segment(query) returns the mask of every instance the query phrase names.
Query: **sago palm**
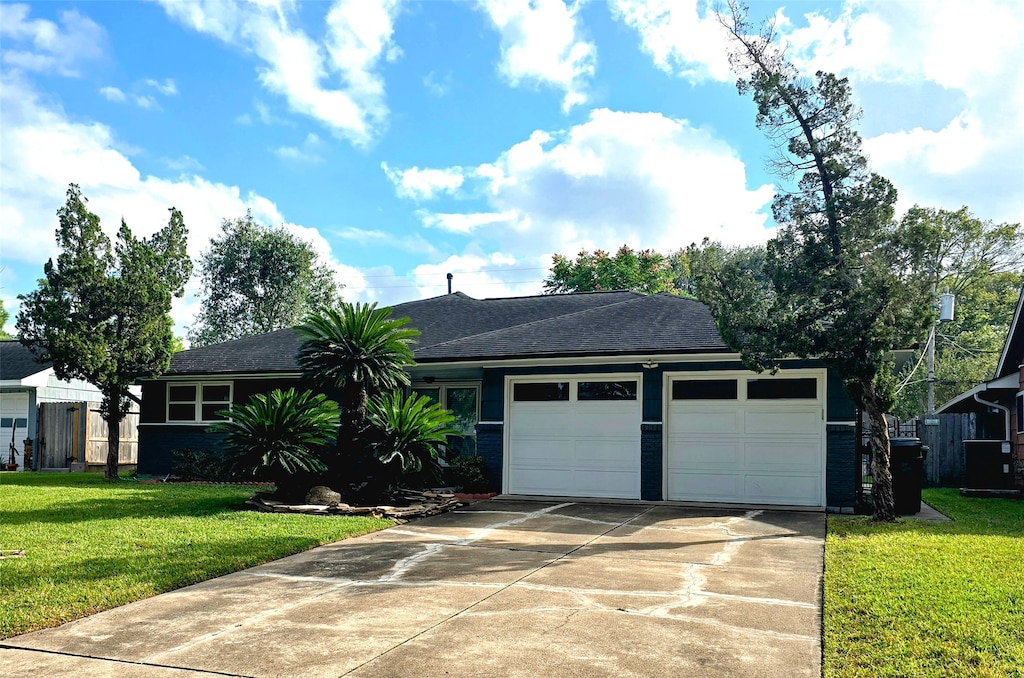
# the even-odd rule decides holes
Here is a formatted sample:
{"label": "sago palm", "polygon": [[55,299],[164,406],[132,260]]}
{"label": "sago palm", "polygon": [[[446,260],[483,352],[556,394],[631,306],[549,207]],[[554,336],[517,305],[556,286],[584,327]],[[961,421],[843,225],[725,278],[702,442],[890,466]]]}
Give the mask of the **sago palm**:
{"label": "sago palm", "polygon": [[424,475],[436,480],[440,479],[439,448],[449,443],[449,438],[461,433],[451,426],[455,419],[451,411],[435,403],[428,397],[414,394],[406,396],[398,390],[374,396],[368,403],[367,421],[371,425],[374,456],[378,461],[391,471],[388,475],[396,479],[401,476],[415,474],[425,471]]}
{"label": "sago palm", "polygon": [[298,392],[293,388],[286,391],[278,389],[268,394],[256,394],[248,403],[219,413],[231,418],[212,424],[210,431],[226,434],[223,442],[229,469],[233,475],[258,477],[280,481],[299,473],[318,473],[327,469],[322,457],[324,449],[335,439],[339,417],[337,404],[322,395],[306,391]]}
{"label": "sago palm", "polygon": [[339,309],[327,310],[310,316],[296,330],[305,338],[296,356],[299,366],[314,382],[323,387],[339,387],[342,391],[342,426],[347,435],[355,435],[365,418],[369,393],[399,388],[410,382],[405,368],[414,364],[413,353],[410,345],[419,334],[417,330],[404,326],[409,322],[408,318],[393,319],[389,308],[377,308],[376,304],[342,303]]}

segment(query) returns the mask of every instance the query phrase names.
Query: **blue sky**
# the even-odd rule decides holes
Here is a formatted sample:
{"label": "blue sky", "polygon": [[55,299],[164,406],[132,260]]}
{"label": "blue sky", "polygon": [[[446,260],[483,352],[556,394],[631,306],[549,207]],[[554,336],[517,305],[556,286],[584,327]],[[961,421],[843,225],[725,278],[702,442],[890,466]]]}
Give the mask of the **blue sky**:
{"label": "blue sky", "polygon": [[[216,0],[189,2],[0,3],[0,297],[14,318],[18,295],[32,290],[54,248],[53,232],[68,183],[77,182],[111,233],[122,217],[143,236],[162,226],[169,206],[181,208],[190,231],[189,252],[197,258],[225,219],[251,212],[263,223],[283,225],[312,243],[345,286],[345,299],[392,303],[444,293],[449,271],[456,289],[478,297],[538,293],[552,253],[628,245],[670,251],[708,237],[736,245],[768,239],[773,179],[763,169],[770,147],[754,126],[754,106],[737,94],[727,65],[727,43],[704,1],[558,0],[251,2]],[[1024,214],[1024,75],[1024,19],[1012,0],[969,3],[861,0],[854,2],[753,2],[754,17],[775,17],[792,59],[804,70],[828,69],[849,77],[864,112],[861,129],[873,169],[895,181],[903,209],[915,203],[954,209],[967,204],[980,219],[1019,222]],[[196,311],[196,279],[171,313],[182,336]]]}

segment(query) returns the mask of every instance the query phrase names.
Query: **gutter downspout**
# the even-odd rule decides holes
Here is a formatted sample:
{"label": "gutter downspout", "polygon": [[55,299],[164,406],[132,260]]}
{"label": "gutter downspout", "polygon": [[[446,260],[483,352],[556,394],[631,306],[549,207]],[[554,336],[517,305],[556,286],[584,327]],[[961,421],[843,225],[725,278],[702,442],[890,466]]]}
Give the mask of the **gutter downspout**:
{"label": "gutter downspout", "polygon": [[1011,440],[1010,435],[1010,411],[1008,407],[992,402],[981,399],[978,393],[974,393],[974,399],[979,403],[984,404],[1003,411],[1004,412],[1005,432],[1004,440],[1008,441]]}

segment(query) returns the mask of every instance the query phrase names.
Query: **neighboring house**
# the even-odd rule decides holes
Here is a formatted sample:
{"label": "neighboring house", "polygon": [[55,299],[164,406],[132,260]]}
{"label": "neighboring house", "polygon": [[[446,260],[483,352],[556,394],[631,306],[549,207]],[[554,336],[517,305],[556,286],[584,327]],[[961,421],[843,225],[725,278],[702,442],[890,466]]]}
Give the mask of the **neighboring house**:
{"label": "neighboring house", "polygon": [[938,408],[937,413],[981,413],[997,411],[1003,415],[1004,429],[998,439],[1010,442],[1012,459],[1017,472],[1013,474],[1013,482],[1019,487],[1024,487],[1024,412],[1024,319],[1021,314],[1024,303],[1024,290],[1022,290],[993,378],[965,392]]}
{"label": "neighboring house", "polygon": [[60,380],[56,376],[50,362],[38,362],[31,351],[15,340],[2,340],[0,344],[0,462],[7,463],[12,434],[17,451],[16,459],[22,471],[24,444],[25,439],[32,441],[34,451],[38,452],[39,447],[36,443],[36,418],[39,403],[73,401],[101,402],[102,396],[94,386],[81,380]]}
{"label": "neighboring house", "polygon": [[[696,301],[666,294],[647,296],[628,291],[477,300],[460,293],[396,305],[392,317],[408,317],[421,334],[415,348],[416,366],[409,370],[413,390],[430,396],[453,410],[467,438],[463,446],[483,456],[496,490],[506,494],[808,506],[853,511],[858,468],[854,422],[857,410],[837,378],[816,361],[793,361],[775,375],[752,373],[722,342],[707,307]],[[218,410],[274,388],[301,384],[294,356],[302,340],[292,329],[284,330],[177,353],[162,378],[142,381],[139,473],[167,474],[174,449],[214,447],[219,437],[206,431]]]}

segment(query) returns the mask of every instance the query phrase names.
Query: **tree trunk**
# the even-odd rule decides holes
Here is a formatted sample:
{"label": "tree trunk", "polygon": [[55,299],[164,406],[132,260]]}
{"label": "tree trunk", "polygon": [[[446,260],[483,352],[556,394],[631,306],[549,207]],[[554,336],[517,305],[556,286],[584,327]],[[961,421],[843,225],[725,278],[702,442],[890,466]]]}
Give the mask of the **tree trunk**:
{"label": "tree trunk", "polygon": [[120,394],[113,390],[105,394],[105,402],[103,406],[107,428],[107,456],[104,476],[108,480],[116,480],[118,476],[119,448],[119,434],[120,424],[124,416],[121,409],[121,401]]}
{"label": "tree trunk", "polygon": [[869,446],[872,454],[872,482],[873,520],[878,521],[892,522],[896,519],[890,462],[890,450],[888,430],[884,409],[873,384],[867,384],[864,388],[863,406],[868,416],[870,428]]}

